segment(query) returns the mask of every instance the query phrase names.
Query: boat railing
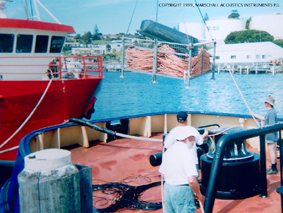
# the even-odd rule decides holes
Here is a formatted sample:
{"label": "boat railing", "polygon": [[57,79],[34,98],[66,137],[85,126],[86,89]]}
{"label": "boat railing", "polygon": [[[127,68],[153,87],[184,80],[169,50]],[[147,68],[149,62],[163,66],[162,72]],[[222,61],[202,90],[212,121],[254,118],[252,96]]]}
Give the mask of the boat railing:
{"label": "boat railing", "polygon": [[[276,124],[260,128],[252,129],[248,130],[244,130],[240,132],[232,133],[222,136],[219,140],[217,144],[216,150],[212,164],[210,176],[206,193],[204,207],[205,213],[212,213],[216,194],[216,186],[217,186],[216,182],[220,173],[222,162],[223,164],[224,153],[227,146],[232,143],[236,140],[243,140],[255,137],[259,137],[260,149],[260,173],[261,195],[263,197],[268,197],[267,188],[266,165],[265,134],[273,132],[279,132],[280,159],[280,168],[281,186],[283,185],[282,172],[283,158],[280,156],[283,156],[283,141],[281,136],[281,132],[283,129],[283,123]],[[283,195],[281,195],[281,201],[283,201],[282,198]]]}
{"label": "boat railing", "polygon": [[25,80],[32,79],[30,80],[39,79],[50,79],[52,78],[59,79],[66,78],[64,79],[79,78],[86,78],[88,73],[102,78],[103,64],[102,56],[0,56],[0,79],[5,80],[19,80],[23,79]]}

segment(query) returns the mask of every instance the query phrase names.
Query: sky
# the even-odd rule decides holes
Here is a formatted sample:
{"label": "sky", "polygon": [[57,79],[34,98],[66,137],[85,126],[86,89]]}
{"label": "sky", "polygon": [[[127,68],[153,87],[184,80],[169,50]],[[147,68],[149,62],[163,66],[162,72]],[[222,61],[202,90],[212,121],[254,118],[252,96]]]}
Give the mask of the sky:
{"label": "sky", "polygon": [[[198,7],[203,15],[207,13],[210,20],[224,18],[230,14],[232,10],[238,10],[240,17],[249,17],[260,14],[283,13],[283,4],[282,0],[40,0],[56,17],[63,24],[71,25],[75,28],[76,32],[82,34],[88,31],[93,33],[96,25],[101,33],[105,34],[128,33],[135,33],[140,27],[142,20],[148,19],[159,22],[170,27],[177,27],[178,23],[183,22],[199,22],[202,20]],[[25,0],[13,0],[13,2],[8,3],[6,7],[6,13],[8,17],[17,18],[25,18],[25,13],[22,4]],[[40,17],[46,21],[50,21],[43,9],[39,6]],[[204,5],[197,7],[195,3]]]}

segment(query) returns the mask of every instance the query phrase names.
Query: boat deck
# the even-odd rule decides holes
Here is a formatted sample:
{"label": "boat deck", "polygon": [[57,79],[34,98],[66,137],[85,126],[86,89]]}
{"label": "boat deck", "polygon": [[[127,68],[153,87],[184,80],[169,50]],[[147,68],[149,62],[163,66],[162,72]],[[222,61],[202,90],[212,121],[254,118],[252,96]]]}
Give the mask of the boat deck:
{"label": "boat deck", "polygon": [[[92,167],[92,178],[93,184],[103,184],[111,182],[118,182],[135,186],[147,184],[160,181],[161,177],[158,171],[158,167],[151,166],[149,162],[149,155],[162,151],[162,144],[157,142],[147,142],[130,139],[117,139],[108,143],[95,143],[89,148],[78,147],[71,150],[73,163],[82,164]],[[231,213],[246,212],[253,213],[260,212],[264,213],[277,212],[281,212],[281,202],[280,195],[276,192],[276,188],[280,185],[280,174],[275,175],[268,175],[268,198],[262,198],[258,195],[250,198],[239,200],[224,200],[216,199],[214,205],[213,212],[218,213]],[[109,192],[95,191],[93,194],[94,207],[99,209],[104,208],[114,203],[119,195],[114,191]],[[149,202],[161,202],[161,186],[156,186],[145,191],[141,194],[140,199]],[[156,210],[133,210],[126,208],[122,208],[116,211],[119,212],[162,212],[162,209]],[[155,138],[161,138],[161,135],[156,135]],[[270,165],[268,161],[266,165]],[[198,208],[197,212],[201,212]]]}

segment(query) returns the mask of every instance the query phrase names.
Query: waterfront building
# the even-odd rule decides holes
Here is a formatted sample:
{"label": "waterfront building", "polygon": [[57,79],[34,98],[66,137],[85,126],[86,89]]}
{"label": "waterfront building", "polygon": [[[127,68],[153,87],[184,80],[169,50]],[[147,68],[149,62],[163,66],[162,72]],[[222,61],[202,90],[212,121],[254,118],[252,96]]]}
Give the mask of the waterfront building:
{"label": "waterfront building", "polygon": [[[186,33],[195,37],[203,41],[208,40],[215,39],[217,43],[222,44],[224,43],[224,40],[229,33],[236,31],[241,31],[246,29],[257,30],[265,31],[274,36],[274,39],[283,39],[283,22],[280,22],[280,20],[283,20],[283,13],[277,13],[275,14],[270,14],[258,15],[250,17],[238,18],[232,18],[212,19],[206,21],[207,29],[203,22],[187,22],[179,23],[178,28],[180,31]],[[209,33],[207,30],[208,27]]]}
{"label": "waterfront building", "polygon": [[[283,48],[271,42],[257,42],[253,43],[249,43],[229,44],[217,45],[216,50],[216,65],[218,71],[226,71],[230,69],[234,72],[236,71],[243,72],[271,72],[273,73],[282,71],[283,52]],[[210,49],[210,54],[212,54],[214,50]]]}

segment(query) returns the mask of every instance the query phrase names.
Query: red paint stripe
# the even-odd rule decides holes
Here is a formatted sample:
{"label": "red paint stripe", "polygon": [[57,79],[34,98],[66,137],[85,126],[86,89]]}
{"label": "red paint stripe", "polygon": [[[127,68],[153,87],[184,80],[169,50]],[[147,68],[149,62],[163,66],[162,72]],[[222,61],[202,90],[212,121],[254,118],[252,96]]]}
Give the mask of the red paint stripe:
{"label": "red paint stripe", "polygon": [[74,28],[71,26],[61,24],[46,22],[30,20],[14,19],[0,19],[0,29],[3,28],[13,28],[32,29],[38,30],[55,31],[62,32],[73,33],[75,32]]}

